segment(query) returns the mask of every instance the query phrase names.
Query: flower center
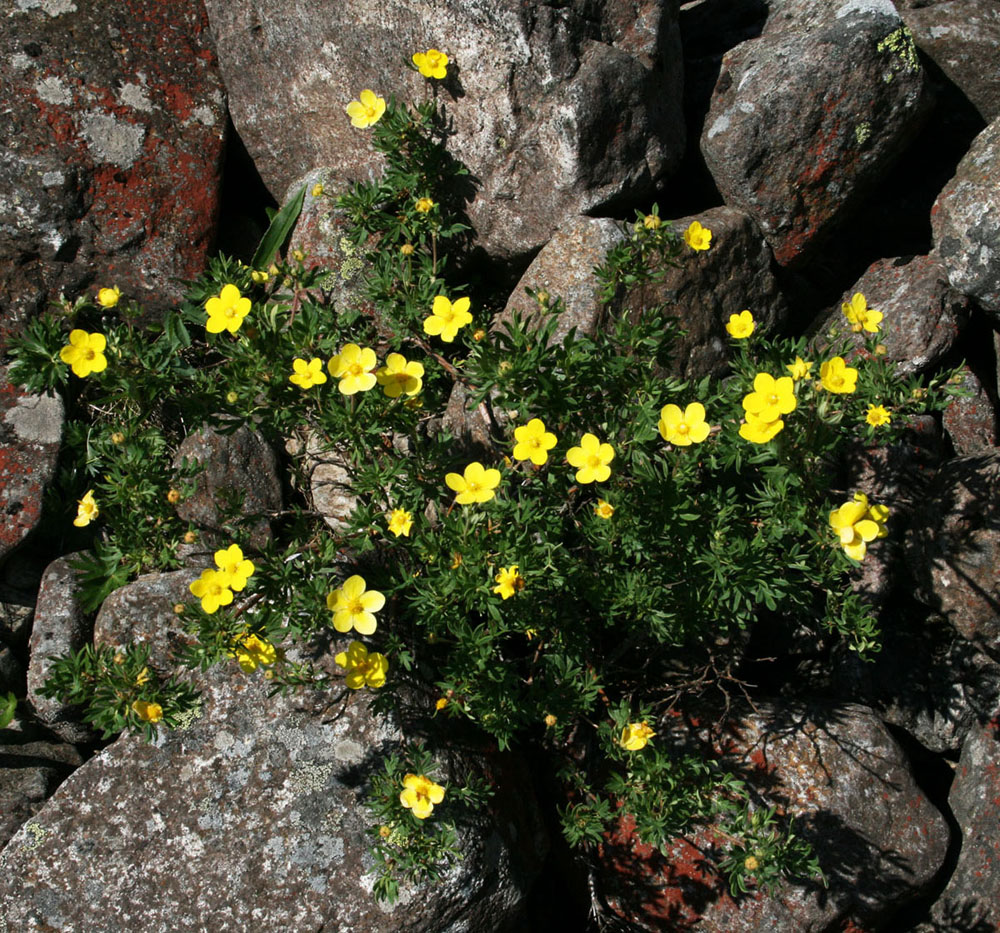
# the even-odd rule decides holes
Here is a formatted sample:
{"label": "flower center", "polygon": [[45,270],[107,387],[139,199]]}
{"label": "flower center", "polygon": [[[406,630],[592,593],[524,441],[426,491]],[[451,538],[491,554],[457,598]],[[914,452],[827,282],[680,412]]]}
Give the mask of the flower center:
{"label": "flower center", "polygon": [[686,423],[682,422],[678,424],[676,429],[678,434],[684,435],[688,435],[690,428]]}
{"label": "flower center", "polygon": [[364,374],[364,370],[360,363],[355,362],[348,367],[348,375],[354,377],[358,377]]}
{"label": "flower center", "polygon": [[600,457],[596,454],[590,454],[587,461],[587,466],[593,469],[596,469],[602,466],[602,462]]}
{"label": "flower center", "polygon": [[89,361],[95,359],[96,353],[93,349],[89,348],[84,351],[84,358]]}
{"label": "flower center", "polygon": [[364,609],[360,597],[358,597],[348,602],[347,611],[352,615],[357,615],[363,613]]}

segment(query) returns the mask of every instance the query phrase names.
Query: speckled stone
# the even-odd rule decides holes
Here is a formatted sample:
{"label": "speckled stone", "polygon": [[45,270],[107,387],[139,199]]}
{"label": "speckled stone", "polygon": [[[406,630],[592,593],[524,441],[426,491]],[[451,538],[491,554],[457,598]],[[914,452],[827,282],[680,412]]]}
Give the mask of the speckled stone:
{"label": "speckled stone", "polygon": [[0,855],[0,916],[18,933],[89,930],[98,916],[102,933],[172,933],[269,931],[351,933],[495,931],[516,916],[528,882],[505,836],[507,819],[497,829],[481,821],[460,830],[460,848],[466,856],[431,887],[417,890],[405,884],[395,906],[379,905],[371,895],[373,879],[364,832],[371,820],[362,805],[366,779],[399,744],[402,735],[388,719],[372,717],[364,690],[345,697],[305,694],[269,698],[260,670],[247,677],[233,663],[207,673],[200,716],[184,729],[161,733],[153,745],[137,737],[122,737],[75,772],[36,816],[16,833]]}

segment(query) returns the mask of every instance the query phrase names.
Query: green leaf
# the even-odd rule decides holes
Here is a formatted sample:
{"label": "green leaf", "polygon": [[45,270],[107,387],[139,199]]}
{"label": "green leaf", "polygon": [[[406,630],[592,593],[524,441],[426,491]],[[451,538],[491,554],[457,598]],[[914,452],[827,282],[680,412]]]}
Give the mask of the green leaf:
{"label": "green leaf", "polygon": [[289,235],[301,212],[307,186],[303,185],[298,191],[280,210],[273,218],[254,255],[251,264],[254,269],[261,270],[266,269],[272,262],[278,251]]}
{"label": "green leaf", "polygon": [[17,701],[15,696],[12,692],[8,692],[6,696],[0,695],[0,729],[6,728],[14,718],[16,710]]}

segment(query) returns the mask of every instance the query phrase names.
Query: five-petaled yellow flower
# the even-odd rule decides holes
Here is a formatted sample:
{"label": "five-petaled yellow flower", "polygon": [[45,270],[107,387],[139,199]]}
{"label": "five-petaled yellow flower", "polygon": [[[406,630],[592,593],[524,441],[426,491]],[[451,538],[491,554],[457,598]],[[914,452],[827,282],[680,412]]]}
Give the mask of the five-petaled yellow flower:
{"label": "five-petaled yellow flower", "polygon": [[345,108],[353,126],[360,128],[366,128],[373,125],[381,118],[385,111],[386,105],[384,98],[377,96],[371,89],[363,89],[359,95],[360,99],[351,101]]}
{"label": "five-petaled yellow flower", "polygon": [[414,53],[411,59],[423,77],[428,78],[442,79],[446,77],[446,67],[450,59],[445,53],[435,49],[428,49],[426,53]]}
{"label": "five-petaled yellow flower", "polygon": [[664,440],[677,446],[689,446],[694,443],[702,443],[708,436],[711,428],[705,419],[705,408],[700,402],[694,402],[687,405],[683,411],[676,404],[668,404],[661,409],[658,429]]}
{"label": "five-petaled yellow flower", "polygon": [[375,352],[369,348],[363,348],[353,343],[347,343],[340,352],[329,360],[328,369],[333,377],[339,379],[338,389],[342,394],[353,395],[361,391],[368,391],[376,385],[377,377],[372,371],[378,363]]}
{"label": "five-petaled yellow flower", "polygon": [[735,339],[744,339],[750,336],[753,332],[755,328],[755,322],[750,310],[744,310],[737,314],[731,315],[729,321],[725,326],[726,331]]}
{"label": "five-petaled yellow flower", "polygon": [[866,412],[866,422],[873,427],[877,427],[887,425],[891,423],[891,412],[882,405],[871,405]]}
{"label": "five-petaled yellow flower", "polygon": [[414,207],[417,212],[426,214],[434,208],[435,203],[430,197],[420,197],[415,203]]}
{"label": "five-petaled yellow flower", "polygon": [[504,601],[519,592],[525,587],[525,580],[518,570],[518,565],[514,564],[507,568],[501,568],[495,578],[497,586],[493,587],[493,592],[499,594]]}
{"label": "five-petaled yellow flower", "polygon": [[853,501],[848,502],[830,512],[829,517],[831,528],[835,531],[846,554],[853,559],[860,561],[865,558],[868,543],[878,538],[887,537],[886,523],[890,510],[884,505],[869,505],[867,497],[864,493],[856,493]]}
{"label": "five-petaled yellow flower", "polygon": [[325,189],[322,183],[317,182],[312,188],[310,192],[313,198],[320,198],[324,193]]}
{"label": "five-petaled yellow flower", "polygon": [[98,517],[99,513],[99,508],[93,494],[93,490],[87,490],[78,502],[77,514],[73,521],[74,526],[79,527],[85,527]]}
{"label": "five-petaled yellow flower", "polygon": [[625,750],[634,751],[641,750],[655,734],[653,730],[646,721],[639,723],[630,723],[624,727],[620,740],[620,743]]}
{"label": "five-petaled yellow flower", "polygon": [[767,373],[758,373],[753,381],[754,391],[746,395],[742,401],[742,405],[746,413],[766,422],[776,421],[783,415],[792,412],[798,406],[794,391],[794,384],[792,378],[787,376],[776,379]]}
{"label": "five-petaled yellow flower", "polygon": [[135,700],[131,705],[132,710],[140,720],[152,723],[159,723],[163,718],[163,710],[159,703],[140,700]]}
{"label": "five-petaled yellow flower", "polygon": [[842,303],[842,310],[854,332],[867,331],[871,333],[878,333],[879,325],[883,318],[883,314],[876,310],[868,308],[865,296],[860,292],[854,294],[850,302]]}
{"label": "five-petaled yellow flower", "polygon": [[566,458],[570,465],[577,468],[575,479],[577,483],[586,484],[605,481],[609,478],[611,471],[608,465],[614,459],[615,453],[612,446],[608,443],[601,443],[594,434],[588,432],[583,435],[580,446],[569,448]]}
{"label": "five-petaled yellow flower", "polygon": [[556,436],[550,432],[546,431],[545,425],[541,419],[533,418],[525,425],[516,427],[514,433],[516,443],[513,452],[513,457],[518,460],[530,460],[535,466],[542,466],[548,460],[548,452],[556,443]]}
{"label": "five-petaled yellow flower", "polygon": [[256,284],[264,284],[270,279],[270,275],[267,271],[261,270],[251,270],[251,279]]}
{"label": "five-petaled yellow flower", "polygon": [[457,494],[455,500],[457,504],[464,505],[482,503],[489,501],[495,497],[495,490],[501,479],[500,471],[494,468],[487,469],[477,460],[465,467],[463,474],[453,473],[448,473],[445,478],[446,485]]}
{"label": "five-petaled yellow flower", "polygon": [[230,652],[245,673],[251,673],[259,666],[269,666],[277,660],[277,650],[273,644],[255,634],[248,634],[245,630],[236,640]]}
{"label": "five-petaled yellow flower", "polygon": [[643,225],[646,229],[655,230],[659,228],[662,224],[661,218],[654,214],[650,214],[643,217]]}
{"label": "five-petaled yellow flower", "polygon": [[244,319],[251,309],[251,302],[249,298],[242,296],[236,285],[227,284],[222,287],[219,295],[208,298],[204,306],[208,316],[205,329],[210,333],[219,333],[226,329],[233,334],[238,330]]}
{"label": "five-petaled yellow flower", "polygon": [[704,227],[697,221],[693,221],[686,230],[683,235],[684,240],[688,247],[696,251],[709,250],[712,233],[710,229]]}
{"label": "five-petaled yellow flower", "polygon": [[780,419],[769,421],[763,420],[758,416],[747,413],[745,421],[739,428],[739,435],[746,440],[759,444],[767,443],[775,437],[784,427],[784,421]]}
{"label": "five-petaled yellow flower", "polygon": [[384,394],[390,398],[397,398],[402,395],[413,396],[421,391],[424,368],[421,363],[414,361],[407,361],[401,353],[391,353],[386,357],[385,365],[376,372],[377,383],[382,386]]}
{"label": "five-petaled yellow flower", "polygon": [[471,300],[467,297],[460,298],[453,303],[444,296],[440,295],[434,298],[431,315],[424,320],[423,328],[426,333],[432,336],[439,336],[443,342],[452,342],[460,328],[472,322],[473,318],[469,310]]}
{"label": "five-petaled yellow flower", "polygon": [[432,814],[434,805],[439,804],[443,801],[445,789],[424,776],[409,773],[404,776],[403,784],[404,788],[399,797],[401,804],[408,809],[419,819],[425,819]]}
{"label": "five-petaled yellow flower", "polygon": [[198,580],[193,581],[189,586],[189,590],[196,598],[200,599],[203,610],[209,614],[216,612],[220,606],[229,605],[233,600],[233,593],[228,584],[229,577],[224,573],[214,569],[205,569]]}
{"label": "five-petaled yellow flower", "polygon": [[239,591],[245,588],[248,579],[255,571],[254,564],[249,559],[245,559],[241,549],[238,545],[234,544],[227,549],[222,549],[215,552],[214,559],[219,572],[225,575],[227,581],[226,585],[233,590]]}
{"label": "five-petaled yellow flower", "polygon": [[803,360],[800,356],[796,356],[795,361],[791,364],[787,364],[786,369],[791,373],[792,381],[798,381],[808,376],[814,364]]}
{"label": "five-petaled yellow flower", "polygon": [[847,366],[845,361],[841,356],[837,356],[821,364],[820,371],[821,383],[824,389],[834,393],[847,394],[855,391],[858,374],[858,370]]}
{"label": "five-petaled yellow flower", "polygon": [[606,520],[610,520],[613,516],[615,510],[614,506],[605,500],[599,499],[594,508],[595,514],[600,518]]}
{"label": "five-petaled yellow flower", "polygon": [[405,509],[397,508],[392,511],[388,523],[388,530],[397,537],[401,536],[409,536],[413,522],[413,517],[411,513]]}
{"label": "five-petaled yellow flower", "polygon": [[366,591],[366,581],[359,575],[353,575],[347,579],[341,587],[327,595],[327,606],[333,613],[333,626],[339,632],[345,633],[353,629],[363,635],[372,635],[376,629],[377,623],[374,614],[383,608],[385,601],[384,595],[376,590]]}
{"label": "five-petaled yellow flower", "polygon": [[388,662],[385,656],[376,652],[369,653],[360,641],[352,641],[346,650],[335,655],[334,661],[346,670],[345,682],[350,689],[358,689],[367,686],[377,689],[385,685],[388,666]]}
{"label": "five-petaled yellow flower", "polygon": [[318,358],[313,358],[308,361],[296,357],[293,361],[293,374],[289,377],[289,381],[303,389],[308,389],[316,385],[324,384],[327,380],[327,376],[323,371],[323,361]]}
{"label": "five-petaled yellow flower", "polygon": [[103,308],[108,309],[114,308],[118,304],[121,294],[120,290],[117,286],[100,288],[97,294],[97,301]]}
{"label": "five-petaled yellow flower", "polygon": [[81,329],[75,329],[70,332],[69,339],[69,344],[61,348],[60,353],[61,360],[69,365],[75,376],[82,378],[92,373],[99,373],[107,367],[107,361],[104,352],[106,345],[106,339],[103,334],[97,333],[91,334]]}

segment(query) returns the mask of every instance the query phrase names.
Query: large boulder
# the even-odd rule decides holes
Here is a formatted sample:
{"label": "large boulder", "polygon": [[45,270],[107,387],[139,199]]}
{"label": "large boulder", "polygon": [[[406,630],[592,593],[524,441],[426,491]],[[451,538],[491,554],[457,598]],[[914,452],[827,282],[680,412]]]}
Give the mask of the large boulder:
{"label": "large boulder", "polygon": [[908,140],[916,133],[925,112],[924,75],[913,41],[890,1],[829,3],[825,0],[773,0],[762,36],[742,43],[725,55],[700,142],[705,161],[726,203],[751,215],[765,235],[779,264],[788,265],[808,255],[884,177]]}
{"label": "large boulder", "polygon": [[[726,841],[708,827],[668,844],[665,854],[637,842],[630,819],[624,819],[604,845],[600,880],[613,910],[640,930],[657,931],[695,926],[706,933],[768,933],[780,930],[825,930],[834,928],[873,929],[925,889],[942,865],[949,842],[946,821],[917,788],[903,752],[870,709],[851,704],[827,708],[786,704],[779,706],[757,702],[755,710],[731,713],[720,733],[725,739],[712,743],[724,766],[744,778],[764,802],[795,818],[795,834],[811,843],[828,885],[782,883],[774,898],[755,891],[734,901],[724,879],[712,872],[704,852]],[[680,748],[691,742],[680,726],[661,721],[659,742],[671,741],[681,731]]]}
{"label": "large boulder", "polygon": [[43,494],[54,473],[61,439],[63,420],[63,406],[60,397],[52,395],[32,395],[7,381],[7,367],[0,367],[0,559],[4,558],[40,522]]}
{"label": "large boulder", "polygon": [[967,154],[960,163],[954,176],[941,192],[932,209],[933,254],[946,269],[951,284],[959,291],[975,299],[981,308],[990,313],[994,327],[1000,327],[1000,119],[997,119],[977,136]]}
{"label": "large boulder", "polygon": [[[345,4],[328,1],[311,4],[308,16],[291,16],[279,0],[206,0],[235,125],[267,187],[278,197],[294,179],[318,165],[359,181],[380,170],[382,161],[371,149],[369,131],[352,128],[343,107],[364,88],[414,103],[436,94],[446,110],[450,151],[469,166],[479,188],[467,210],[483,246],[497,255],[524,254],[540,247],[567,218],[647,198],[656,184],[678,165],[685,144],[681,108],[682,78],[676,1],[612,0],[588,6],[469,0],[438,0],[418,5],[402,0]],[[410,55],[432,47],[445,51],[452,59],[447,79],[432,84],[407,66]]]}
{"label": "large boulder", "polygon": [[161,732],[155,744],[127,735],[79,768],[0,854],[0,917],[20,933],[93,929],[96,916],[104,933],[160,933],[204,929],[225,933],[255,930],[309,931],[323,929],[378,933],[501,930],[516,923],[520,904],[544,853],[533,802],[528,790],[493,823],[483,818],[461,825],[458,845],[464,856],[433,887],[416,889],[405,883],[394,907],[374,900],[366,831],[372,818],[364,806],[366,783],[385,755],[399,750],[403,735],[391,721],[371,714],[364,690],[336,700],[330,716],[331,696],[318,692],[268,697],[268,682],[257,673],[246,677],[233,664],[207,673],[200,717],[183,730]]}
{"label": "large boulder", "polygon": [[167,307],[183,295],[178,280],[200,274],[212,243],[219,205],[221,164],[226,123],[224,96],[201,3],[191,0],[119,4],[90,0],[31,2],[4,0],[0,5],[0,71],[5,129],[0,155],[0,303],[5,309],[0,325],[0,345],[32,314],[63,292],[71,296],[91,285],[119,285],[124,293],[154,307]]}

